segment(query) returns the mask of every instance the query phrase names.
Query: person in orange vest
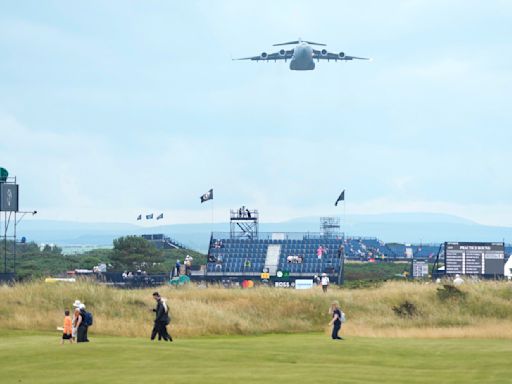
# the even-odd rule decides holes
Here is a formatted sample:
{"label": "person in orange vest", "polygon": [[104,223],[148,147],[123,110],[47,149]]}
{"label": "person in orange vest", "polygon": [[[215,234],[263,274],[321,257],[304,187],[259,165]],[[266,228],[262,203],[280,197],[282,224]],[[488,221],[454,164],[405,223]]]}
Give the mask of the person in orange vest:
{"label": "person in orange vest", "polygon": [[73,344],[72,333],[72,321],[70,316],[70,312],[69,310],[65,310],[65,314],[63,326],[63,333],[61,342],[61,346],[63,344],[65,340],[69,340],[71,344],[72,342]]}

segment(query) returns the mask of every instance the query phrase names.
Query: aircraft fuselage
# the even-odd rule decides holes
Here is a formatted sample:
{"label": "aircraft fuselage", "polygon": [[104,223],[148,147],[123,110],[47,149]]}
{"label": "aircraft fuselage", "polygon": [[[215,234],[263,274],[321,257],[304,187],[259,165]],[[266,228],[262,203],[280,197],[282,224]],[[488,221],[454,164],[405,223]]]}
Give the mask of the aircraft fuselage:
{"label": "aircraft fuselage", "polygon": [[290,70],[312,70],[316,67],[313,58],[313,48],[306,43],[301,43],[294,48],[293,55],[290,62]]}

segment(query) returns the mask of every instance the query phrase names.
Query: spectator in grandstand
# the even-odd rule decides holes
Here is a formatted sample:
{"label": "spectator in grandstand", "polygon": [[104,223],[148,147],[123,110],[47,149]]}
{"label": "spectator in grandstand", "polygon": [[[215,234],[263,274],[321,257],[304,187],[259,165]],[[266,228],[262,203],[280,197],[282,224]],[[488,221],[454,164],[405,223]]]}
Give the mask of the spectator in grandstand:
{"label": "spectator in grandstand", "polygon": [[122,276],[123,280],[127,278],[128,274],[127,275],[127,271],[124,271],[122,274]]}
{"label": "spectator in grandstand", "polygon": [[162,338],[166,341],[172,342],[173,340],[171,336],[167,330],[167,326],[170,322],[169,309],[166,302],[162,298],[158,292],[154,292],[153,297],[156,302],[156,308],[152,310],[155,312],[155,317],[154,326],[151,335],[151,340],[155,339],[156,335],[158,335],[158,339],[160,342]]}
{"label": "spectator in grandstand", "polygon": [[455,286],[459,286],[463,284],[464,282],[464,280],[459,276],[461,275],[457,274],[455,276],[455,280],[454,278],[453,283]]}
{"label": "spectator in grandstand", "polygon": [[329,278],[326,273],[322,273],[321,282],[323,292],[325,293],[327,292],[330,281]]}
{"label": "spectator in grandstand", "polygon": [[342,339],[339,335],[339,333],[344,317],[340,308],[339,303],[338,301],[333,301],[331,305],[329,310],[329,314],[332,316],[332,320],[330,321],[329,325],[333,327],[332,330],[331,338],[334,340],[342,340]]}
{"label": "spectator in grandstand", "polygon": [[321,244],[317,249],[317,256],[319,260],[321,260],[323,253],[323,248]]}
{"label": "spectator in grandstand", "polygon": [[345,250],[343,245],[341,244],[338,249],[337,253],[338,257],[338,258],[342,259],[341,258],[344,254]]}

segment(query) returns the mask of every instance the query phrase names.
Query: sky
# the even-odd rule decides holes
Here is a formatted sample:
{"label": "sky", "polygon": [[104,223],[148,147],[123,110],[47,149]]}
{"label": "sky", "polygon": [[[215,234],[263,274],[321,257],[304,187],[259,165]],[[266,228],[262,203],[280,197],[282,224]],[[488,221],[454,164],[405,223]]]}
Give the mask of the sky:
{"label": "sky", "polygon": [[[80,221],[134,222],[137,214],[164,212],[168,224],[212,221],[227,222],[229,209],[243,205],[260,210],[261,221],[271,222],[299,217],[342,214],[343,206],[333,207],[340,190],[346,189],[346,212],[352,214],[399,212],[452,213],[484,224],[512,226],[511,128],[512,58],[512,3],[508,1],[448,1],[426,0],[390,1],[163,1],[41,1],[0,2],[0,162],[20,183],[20,209],[39,211],[38,218]],[[320,62],[314,71],[290,71],[287,63],[260,63],[230,59],[277,51],[272,44],[300,38],[327,44],[329,50],[355,56],[372,57],[374,61]],[[200,205],[198,196],[214,188],[214,201]]]}

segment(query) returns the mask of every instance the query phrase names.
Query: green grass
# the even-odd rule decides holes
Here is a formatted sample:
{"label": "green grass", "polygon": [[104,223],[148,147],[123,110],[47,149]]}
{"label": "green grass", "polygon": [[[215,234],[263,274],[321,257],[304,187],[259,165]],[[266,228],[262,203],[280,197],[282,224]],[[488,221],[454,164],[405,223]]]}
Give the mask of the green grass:
{"label": "green grass", "polygon": [[508,357],[512,352],[512,343],[507,340],[349,338],[343,341],[332,341],[326,335],[317,333],[277,335],[213,337],[179,339],[172,343],[160,343],[138,338],[97,337],[91,332],[92,343],[60,346],[57,334],[49,334],[3,331],[0,334],[0,370],[2,383],[164,383],[323,383],[510,383]]}

